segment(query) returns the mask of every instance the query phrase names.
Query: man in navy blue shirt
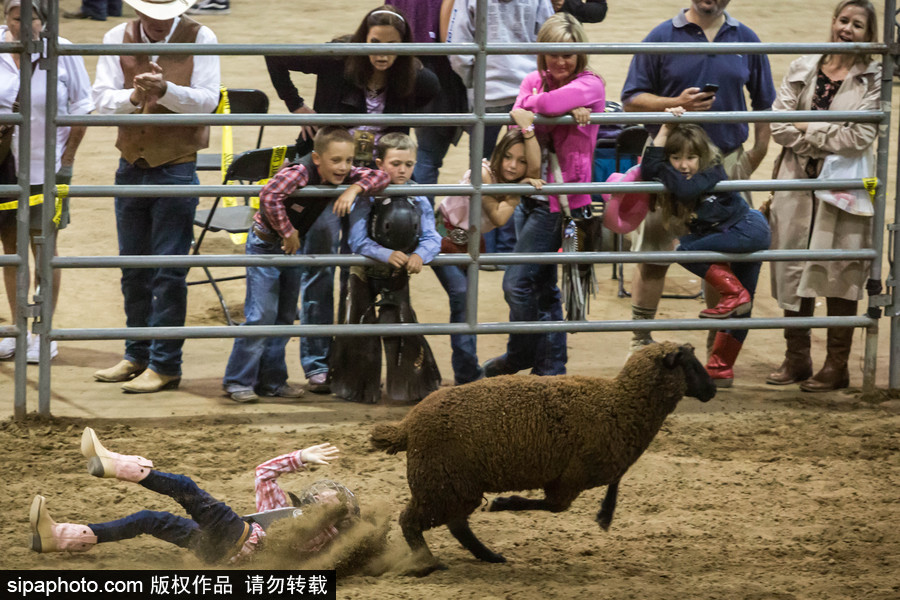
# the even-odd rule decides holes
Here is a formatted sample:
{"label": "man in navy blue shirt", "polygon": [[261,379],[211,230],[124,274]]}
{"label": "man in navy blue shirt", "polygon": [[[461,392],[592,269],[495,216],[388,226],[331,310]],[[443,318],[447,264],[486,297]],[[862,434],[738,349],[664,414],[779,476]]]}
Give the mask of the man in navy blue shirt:
{"label": "man in navy blue shirt", "polygon": [[[634,56],[621,94],[625,111],[656,112],[680,105],[688,111],[747,111],[744,91],[746,87],[754,111],[769,110],[776,96],[768,58],[759,54],[640,54]],[[746,43],[760,41],[755,33],[724,11],[731,0],[692,0],[690,7],[653,29],[644,42],[716,43],[729,42]],[[754,144],[745,154],[743,147],[750,129],[746,123],[718,123],[702,125],[723,154],[723,163],[730,179],[747,179],[763,160],[767,151],[770,135],[768,123],[754,123]],[[632,284],[632,303],[633,319],[653,319],[663,291],[668,265],[643,263],[636,266]],[[632,248],[636,251],[673,250],[676,237],[664,227],[659,211],[650,212],[638,230]],[[631,345],[631,351],[652,342],[649,331],[635,332]],[[714,306],[718,300],[712,290],[707,290],[706,301]]]}

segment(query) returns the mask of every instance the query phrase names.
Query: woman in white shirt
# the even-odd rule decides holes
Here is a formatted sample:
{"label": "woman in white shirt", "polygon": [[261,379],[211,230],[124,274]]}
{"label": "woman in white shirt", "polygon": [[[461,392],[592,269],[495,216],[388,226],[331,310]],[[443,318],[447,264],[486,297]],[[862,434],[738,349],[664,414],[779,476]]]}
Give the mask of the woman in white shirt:
{"label": "woman in white shirt", "polygon": [[[58,59],[57,101],[57,116],[87,114],[93,110],[90,80],[82,58],[78,56],[63,56]],[[31,87],[31,149],[30,194],[40,193],[44,180],[44,161],[46,152],[43,144],[46,121],[47,78],[45,72],[39,68],[37,53],[31,56],[33,68]],[[71,180],[74,157],[85,131],[85,126],[57,128],[55,155],[56,184],[68,184]],[[18,96],[21,54],[0,54],[0,113],[11,113]],[[5,24],[0,25],[0,38],[4,42],[20,41],[20,0],[4,0]],[[0,210],[0,237],[5,255],[16,253],[16,209]],[[16,184],[16,164],[18,160],[18,130],[12,141],[12,150],[0,166],[0,184]],[[12,315],[16,314],[15,267],[4,267],[4,284]],[[34,5],[32,27],[33,39],[37,39],[46,19],[43,8]],[[30,214],[30,233],[32,237],[41,229],[41,206],[33,205]],[[15,338],[5,338],[0,341],[0,358],[10,358],[15,352]],[[38,362],[39,336],[29,337],[28,362]],[[58,229],[65,228],[69,221],[68,202],[64,199],[58,219]],[[53,271],[53,304],[55,308],[60,285],[60,270]],[[57,355],[56,342],[51,342],[51,357]],[[3,198],[0,203],[7,204],[16,198]],[[64,44],[69,41],[59,37],[59,43]]]}

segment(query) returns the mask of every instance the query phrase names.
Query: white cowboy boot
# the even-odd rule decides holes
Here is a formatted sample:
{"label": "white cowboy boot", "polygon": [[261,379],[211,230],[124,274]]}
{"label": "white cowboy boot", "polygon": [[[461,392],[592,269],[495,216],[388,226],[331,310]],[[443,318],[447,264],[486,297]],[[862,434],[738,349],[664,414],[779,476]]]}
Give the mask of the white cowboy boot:
{"label": "white cowboy boot", "polygon": [[153,466],[152,462],[144,457],[131,455],[124,455],[109,451],[102,446],[94,430],[87,426],[83,433],[81,444],[81,452],[88,460],[88,472],[95,477],[112,478],[136,483],[142,481],[149,473]]}
{"label": "white cowboy boot", "polygon": [[41,553],[69,551],[74,552],[85,552],[91,549],[97,542],[97,538],[89,527],[85,525],[66,523],[56,523],[50,516],[46,508],[46,499],[38,494],[33,500],[30,510],[30,523],[32,534],[32,550]]}

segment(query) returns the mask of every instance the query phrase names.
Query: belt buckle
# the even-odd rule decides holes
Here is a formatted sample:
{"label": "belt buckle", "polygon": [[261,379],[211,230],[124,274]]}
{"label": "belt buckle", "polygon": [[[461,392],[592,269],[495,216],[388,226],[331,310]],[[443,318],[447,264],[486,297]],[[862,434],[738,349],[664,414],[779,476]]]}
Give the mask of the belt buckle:
{"label": "belt buckle", "polygon": [[469,236],[467,231],[461,228],[457,227],[448,232],[448,236],[451,242],[458,245],[467,245],[468,243]]}

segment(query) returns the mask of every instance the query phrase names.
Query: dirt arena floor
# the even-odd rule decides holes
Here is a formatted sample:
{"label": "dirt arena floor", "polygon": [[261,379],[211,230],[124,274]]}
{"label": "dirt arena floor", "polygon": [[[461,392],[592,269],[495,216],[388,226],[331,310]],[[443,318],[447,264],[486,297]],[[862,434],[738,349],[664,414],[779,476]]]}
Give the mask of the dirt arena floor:
{"label": "dirt arena floor", "polygon": [[[900,539],[896,490],[900,480],[900,399],[887,393],[888,321],[884,319],[879,340],[877,394],[861,395],[863,332],[855,335],[849,391],[818,395],[764,385],[765,375],[782,360],[781,331],[752,331],[737,366],[737,384],[705,405],[686,398],[623,481],[618,510],[610,531],[602,532],[594,521],[604,489],[586,491],[565,514],[474,513],[471,527],[487,545],[507,556],[509,563],[492,566],[476,561],[442,528],[425,534],[433,552],[451,568],[420,580],[400,575],[409,557],[395,520],[408,496],[404,457],[373,452],[366,439],[374,423],[402,418],[407,408],[387,405],[360,406],[322,395],[239,406],[222,395],[220,382],[231,346],[231,340],[187,340],[181,388],[148,396],[123,395],[117,385],[94,383],[91,373],[120,360],[122,341],[62,341],[52,371],[51,418],[37,417],[37,366],[28,369],[28,420],[12,421],[13,362],[0,362],[0,493],[2,569],[90,569],[197,568],[201,566],[190,554],[151,538],[102,546],[85,555],[37,555],[28,549],[28,507],[33,494],[45,494],[58,521],[94,522],[118,518],[140,509],[177,510],[173,502],[132,485],[89,477],[77,445],[84,425],[93,426],[112,449],[151,457],[159,468],[192,475],[200,485],[241,512],[253,511],[253,466],[273,455],[326,440],[342,448],[342,460],[315,473],[285,477],[285,488],[299,490],[320,475],[338,479],[358,492],[369,517],[389,529],[386,549],[357,574],[340,579],[339,598],[493,598],[583,597],[654,599],[900,599]],[[233,0],[231,15],[202,18],[225,43],[321,42],[351,31],[373,3],[351,0],[317,3],[300,0]],[[55,327],[119,327],[125,324],[117,270],[65,271]],[[767,41],[816,42],[826,39],[833,1],[788,2],[735,0],[730,11]],[[72,225],[60,235],[60,254],[68,256],[117,254],[111,198],[76,199],[72,203]],[[659,0],[643,3],[612,1],[607,22],[586,27],[591,41],[637,42],[657,23],[672,16],[687,0]],[[569,335],[569,373],[613,376],[622,365],[630,333]],[[111,184],[117,160],[113,128],[91,128],[78,154],[74,182],[78,184]],[[222,69],[225,86],[262,88],[270,95],[272,113],[284,113],[260,57],[223,57]],[[428,269],[413,280],[414,303],[422,322],[447,322],[447,297]],[[600,266],[601,293],[592,301],[590,319],[630,319],[630,299],[617,297],[609,266]],[[480,321],[506,321],[500,272],[481,274]],[[208,285],[190,289],[188,325],[223,324],[219,305]],[[630,58],[618,56],[594,56],[590,64],[607,79],[609,98],[618,98]],[[63,21],[62,35],[75,42],[98,43],[113,21]],[[440,181],[455,184],[466,166],[467,136],[447,159]],[[663,300],[659,318],[693,317],[702,306],[699,300]],[[768,268],[764,267],[754,315],[767,318],[781,314],[769,295]],[[430,338],[446,384],[453,383],[448,338]],[[683,293],[698,290],[696,278],[676,266],[666,291]],[[266,127],[264,145],[290,143],[296,135],[292,128]],[[483,360],[503,351],[504,336],[484,336],[478,341]],[[690,342],[702,349],[706,332],[662,332],[656,338]],[[291,381],[303,384],[296,338],[288,346]],[[206,253],[242,253],[223,236],[206,243]],[[236,128],[235,145],[239,151],[255,144],[256,130]],[[235,307],[243,302],[243,281],[224,284],[225,294]],[[793,55],[774,55],[770,59],[778,83]],[[815,365],[824,360],[824,329],[813,332]],[[774,143],[757,177],[768,178],[778,149]],[[296,77],[301,93],[312,98],[314,78]],[[77,9],[78,0],[61,0],[62,9]],[[215,175],[206,173],[203,183],[218,183]],[[220,131],[213,129],[213,146],[218,149]],[[87,57],[92,77],[96,58]],[[0,323],[10,322],[4,307]]]}

